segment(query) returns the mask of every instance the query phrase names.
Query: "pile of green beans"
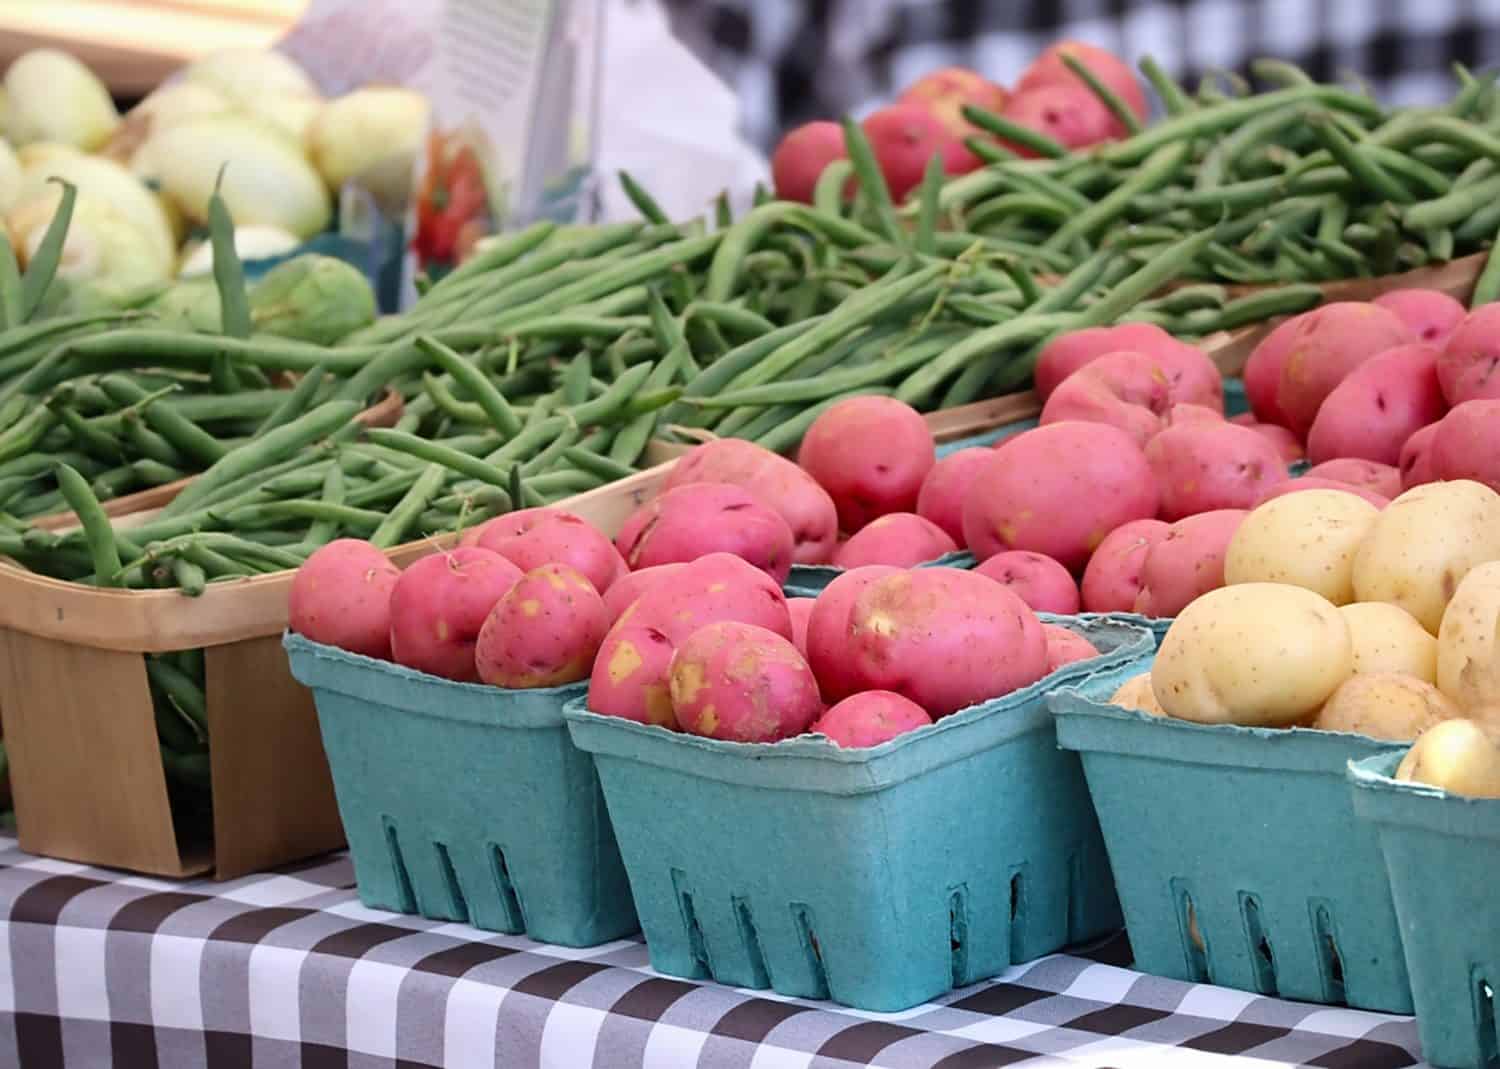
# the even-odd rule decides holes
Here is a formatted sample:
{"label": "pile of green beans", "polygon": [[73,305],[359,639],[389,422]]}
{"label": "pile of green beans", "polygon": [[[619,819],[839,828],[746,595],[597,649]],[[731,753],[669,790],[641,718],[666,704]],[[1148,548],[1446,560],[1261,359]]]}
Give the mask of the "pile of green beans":
{"label": "pile of green beans", "polygon": [[[1266,59],[1252,64],[1252,74],[1266,90],[1255,94],[1242,79],[1233,80],[1227,93],[1212,79],[1194,96],[1171,82],[1148,58],[1141,67],[1164,105],[1166,117],[1117,141],[1077,152],[975,107],[964,113],[983,134],[967,141],[987,166],[946,182],[936,194],[936,213],[948,228],[1002,242],[1036,270],[1065,273],[1109,246],[1140,263],[1206,225],[1218,225],[1217,237],[1180,277],[1201,282],[1244,284],[1309,283],[1398,273],[1484,250],[1500,231],[1500,93],[1491,77],[1480,78],[1457,66],[1458,90],[1444,107],[1387,110],[1362,91],[1316,82],[1289,64]],[[873,228],[886,213],[867,198],[848,211],[851,220]],[[903,223],[913,225],[925,209],[916,197],[898,211]],[[1112,110],[1123,107],[1095,79],[1092,87]],[[830,208],[838,206],[837,186],[828,186]]]}

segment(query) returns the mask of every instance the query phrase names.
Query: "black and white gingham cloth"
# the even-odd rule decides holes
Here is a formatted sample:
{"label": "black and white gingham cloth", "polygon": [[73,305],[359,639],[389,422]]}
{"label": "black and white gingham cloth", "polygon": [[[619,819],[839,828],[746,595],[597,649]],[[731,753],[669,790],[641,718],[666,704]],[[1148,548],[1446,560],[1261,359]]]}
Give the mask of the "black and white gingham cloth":
{"label": "black and white gingham cloth", "polygon": [[218,1069],[637,1069],[855,1069],[997,1069],[1008,1066],[1108,1069],[1260,1069],[1292,1065],[1344,1069],[1391,1069],[1420,1065],[1412,1019],[1293,1003],[1146,976],[1121,967],[1124,941],[1118,938],[1084,956],[1054,955],[902,1014],[866,1014],[818,1003],[661,977],[650,970],[644,945],[631,939],[578,951],[362,908],[352,891],[352,869],[344,854],[236,881],[174,883],[32,857],[0,839],[0,1066],[24,1069]]}
{"label": "black and white gingham cloth", "polygon": [[740,94],[746,135],[768,149],[784,130],[805,121],[862,111],[886,101],[921,75],[947,65],[968,66],[1009,85],[1037,53],[1060,38],[1075,38],[1106,47],[1132,62],[1147,53],[1191,88],[1209,67],[1243,71],[1251,59],[1270,55],[1296,63],[1320,80],[1335,81],[1348,71],[1364,78],[1387,104],[1429,104],[1447,99],[1455,91],[1450,66],[1456,60],[1476,69],[1500,60],[1500,5],[1490,0],[665,0],[675,33]]}

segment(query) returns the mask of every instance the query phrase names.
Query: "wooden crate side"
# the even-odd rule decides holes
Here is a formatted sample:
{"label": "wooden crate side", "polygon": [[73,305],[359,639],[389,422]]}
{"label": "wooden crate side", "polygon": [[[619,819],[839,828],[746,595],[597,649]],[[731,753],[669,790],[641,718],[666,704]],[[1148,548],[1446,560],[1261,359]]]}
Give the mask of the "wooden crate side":
{"label": "wooden crate side", "polygon": [[169,805],[143,657],[139,654],[91,649],[48,638],[0,629],[0,705],[5,717],[5,741],[11,756],[10,771],[22,849],[43,855],[173,877],[205,872],[211,865],[202,851],[183,853],[179,848]]}
{"label": "wooden crate side", "polygon": [[215,878],[227,879],[340,847],[345,842],[311,694],[292,678],[279,634],[210,648],[206,654],[206,677],[214,812]]}

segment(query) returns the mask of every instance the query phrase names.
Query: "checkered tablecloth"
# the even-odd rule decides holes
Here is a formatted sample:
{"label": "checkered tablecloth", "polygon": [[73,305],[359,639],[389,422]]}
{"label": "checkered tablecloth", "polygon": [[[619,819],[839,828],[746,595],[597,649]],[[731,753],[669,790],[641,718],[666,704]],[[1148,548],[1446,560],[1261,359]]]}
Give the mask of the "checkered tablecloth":
{"label": "checkered tablecloth", "polygon": [[1340,1069],[1389,1069],[1420,1064],[1411,1019],[1300,1004],[1146,976],[1121,967],[1128,950],[1120,937],[1079,956],[1056,954],[903,1014],[876,1014],[659,976],[650,969],[644,945],[632,939],[578,951],[362,908],[353,891],[352,866],[343,854],[228,883],[161,881],[32,857],[0,838],[0,1066],[139,1069],[212,1066],[236,1069],[412,1069],[696,1067],[703,1069],[995,1069],[1003,1066],[1162,1069],[1304,1065]]}

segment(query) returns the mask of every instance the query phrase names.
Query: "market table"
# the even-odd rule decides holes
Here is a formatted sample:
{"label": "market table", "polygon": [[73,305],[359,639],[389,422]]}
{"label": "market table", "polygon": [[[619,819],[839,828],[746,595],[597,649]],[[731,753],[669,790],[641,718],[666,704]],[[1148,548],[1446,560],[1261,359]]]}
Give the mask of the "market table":
{"label": "market table", "polygon": [[698,1066],[707,1069],[841,1069],[865,1065],[904,1069],[990,1069],[1003,1066],[1183,1067],[1312,1065],[1332,1069],[1384,1069],[1420,1065],[1412,1019],[1301,1004],[1146,976],[1122,967],[1129,950],[1121,936],[1074,955],[1053,955],[908,1012],[881,1015],[664,977],[650,970],[645,945],[633,939],[576,951],[364,908],[355,897],[351,864],[343,853],[231,882],[171,882],[39,858],[0,838],[0,1065],[30,1068],[191,1066],[419,1069],[438,1066],[571,1069]]}

